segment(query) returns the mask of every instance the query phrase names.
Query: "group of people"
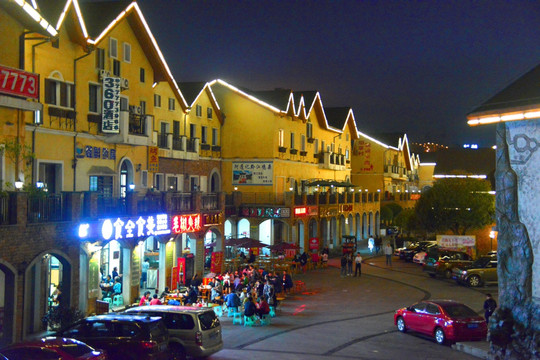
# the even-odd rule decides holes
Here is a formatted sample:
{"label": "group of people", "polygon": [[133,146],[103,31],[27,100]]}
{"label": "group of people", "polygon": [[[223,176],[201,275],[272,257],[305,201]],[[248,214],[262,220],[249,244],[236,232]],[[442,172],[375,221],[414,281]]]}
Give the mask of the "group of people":
{"label": "group of people", "polygon": [[100,286],[102,293],[103,298],[107,298],[122,293],[122,287],[121,276],[118,272],[117,267],[114,267],[111,275],[104,276],[102,268],[101,273],[101,279]]}
{"label": "group of people", "polygon": [[[352,252],[344,253],[341,258],[341,275],[342,277],[346,276],[361,276],[361,266],[363,258],[358,251],[354,256]],[[354,275],[353,274],[353,262],[355,265]]]}

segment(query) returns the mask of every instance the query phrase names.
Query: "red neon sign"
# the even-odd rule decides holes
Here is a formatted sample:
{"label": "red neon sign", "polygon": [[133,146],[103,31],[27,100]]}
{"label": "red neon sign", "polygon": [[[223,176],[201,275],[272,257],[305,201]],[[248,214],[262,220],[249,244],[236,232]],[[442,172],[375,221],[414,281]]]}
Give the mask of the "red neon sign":
{"label": "red neon sign", "polygon": [[176,234],[184,233],[193,232],[199,231],[202,227],[201,216],[200,214],[193,214],[191,215],[177,215],[172,217],[172,223],[171,228],[173,233]]}
{"label": "red neon sign", "polygon": [[13,95],[20,96],[27,98],[39,99],[39,75],[0,65],[0,93],[5,93]]}
{"label": "red neon sign", "polygon": [[297,207],[299,208],[294,208],[294,212],[295,216],[306,215],[307,213],[307,207]]}

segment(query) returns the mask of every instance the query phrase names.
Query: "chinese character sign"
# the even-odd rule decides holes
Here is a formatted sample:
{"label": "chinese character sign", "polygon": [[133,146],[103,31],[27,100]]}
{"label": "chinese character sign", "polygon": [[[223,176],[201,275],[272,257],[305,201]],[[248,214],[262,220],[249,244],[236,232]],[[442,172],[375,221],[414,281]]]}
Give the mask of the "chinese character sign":
{"label": "chinese character sign", "polygon": [[148,147],[148,170],[151,172],[158,172],[159,170],[159,162],[158,147],[154,147],[150,146],[152,147]]}
{"label": "chinese character sign", "polygon": [[233,162],[232,165],[233,181],[233,185],[266,185],[270,186],[273,185],[273,162]]}
{"label": "chinese character sign", "polygon": [[105,219],[99,222],[93,223],[80,223],[78,229],[78,234],[81,239],[94,239],[98,238],[104,240],[132,239],[137,238],[146,237],[154,235],[163,235],[170,234],[171,230],[169,226],[169,216],[166,214],[159,214],[157,215],[131,217],[113,218]]}
{"label": "chinese character sign", "polygon": [[199,231],[202,227],[201,216],[200,214],[192,214],[188,215],[177,215],[172,217],[171,231],[175,234],[186,233]]}
{"label": "chinese character sign", "polygon": [[211,267],[210,271],[217,274],[221,273],[222,271],[223,260],[224,254],[223,252],[212,252],[211,257]]}
{"label": "chinese character sign", "polygon": [[103,98],[102,121],[102,132],[107,133],[120,133],[120,78],[112,77],[103,77]]}

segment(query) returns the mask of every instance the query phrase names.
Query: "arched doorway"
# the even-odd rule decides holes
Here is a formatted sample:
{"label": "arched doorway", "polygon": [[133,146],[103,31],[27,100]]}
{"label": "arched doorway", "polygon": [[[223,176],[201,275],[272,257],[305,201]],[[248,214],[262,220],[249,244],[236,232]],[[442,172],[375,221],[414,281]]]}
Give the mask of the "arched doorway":
{"label": "arched doorway", "polygon": [[53,305],[52,299],[57,287],[62,293],[62,306],[67,308],[71,307],[72,279],[72,266],[66,254],[57,250],[39,254],[30,264],[25,271],[24,307],[23,324],[23,338],[27,335],[46,330],[42,321],[42,318]]}
{"label": "arched doorway", "polygon": [[368,225],[367,214],[365,213],[363,213],[362,220],[362,228],[363,238],[366,239],[369,237],[368,230]]}
{"label": "arched doorway", "polygon": [[129,159],[123,158],[119,166],[120,179],[119,189],[120,197],[124,198],[129,188],[129,185],[134,183],[133,176],[133,165]]}
{"label": "arched doorway", "polygon": [[374,235],[374,217],[372,212],[370,212],[369,215],[368,229],[368,233],[370,236]]}
{"label": "arched doorway", "polygon": [[[340,227],[341,232],[341,236],[346,235],[347,235],[347,222],[345,217],[342,213],[339,217]],[[341,237],[339,236],[338,235],[337,244],[341,244]]]}
{"label": "arched doorway", "polygon": [[221,180],[218,172],[214,169],[210,177],[209,182],[209,192],[212,193],[217,193],[221,191]]}
{"label": "arched doorway", "polygon": [[238,223],[237,232],[237,238],[248,237],[250,237],[250,224],[249,220],[244,218],[245,219],[241,219]]}
{"label": "arched doorway", "polygon": [[357,239],[358,240],[362,240],[362,226],[360,214],[357,213],[355,217],[356,219],[356,231],[355,235]]}
{"label": "arched doorway", "polygon": [[16,277],[16,269],[11,266],[11,265],[0,260],[0,347],[12,343],[14,340],[15,306],[15,296],[17,292],[15,279]]}
{"label": "arched doorway", "polygon": [[259,226],[259,240],[264,243],[268,245],[276,244],[289,241],[289,225],[281,220],[275,219],[269,219],[262,222]]}
{"label": "arched doorway", "polygon": [[353,236],[355,235],[354,228],[353,215],[351,214],[349,214],[347,219],[348,225],[348,235],[352,235]]}
{"label": "arched doorway", "polygon": [[336,248],[337,244],[338,230],[337,225],[337,221],[335,217],[332,217],[330,220],[330,226],[329,237],[330,235],[329,242],[333,248]]}
{"label": "arched doorway", "polygon": [[321,227],[321,234],[320,232],[321,237],[321,241],[324,245],[325,247],[330,245],[330,240],[329,242],[330,237],[329,230],[328,219],[324,218],[322,218],[320,223]]}
{"label": "arched doorway", "polygon": [[298,220],[296,224],[296,236],[298,244],[300,247],[300,253],[304,252],[305,247],[304,240],[304,224],[302,220]]}
{"label": "arched doorway", "polygon": [[318,236],[318,224],[316,219],[313,218],[309,220],[308,226],[308,230],[309,238],[319,237]]}
{"label": "arched doorway", "polygon": [[377,211],[375,214],[374,228],[375,232],[375,236],[379,236],[380,232],[380,213]]}
{"label": "arched doorway", "polygon": [[210,228],[205,234],[204,239],[205,257],[205,261],[204,265],[205,271],[210,271],[212,253],[215,251],[220,251],[217,247],[221,248],[220,240],[218,242],[218,237],[219,233],[216,229]]}
{"label": "arched doorway", "polygon": [[228,239],[233,237],[232,225],[232,221],[230,220],[226,220],[224,223],[224,233],[225,239]]}

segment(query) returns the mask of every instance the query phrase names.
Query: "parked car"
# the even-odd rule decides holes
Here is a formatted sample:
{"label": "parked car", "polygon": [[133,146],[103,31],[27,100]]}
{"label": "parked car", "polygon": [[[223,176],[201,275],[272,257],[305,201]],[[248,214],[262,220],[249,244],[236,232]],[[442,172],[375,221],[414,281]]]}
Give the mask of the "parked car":
{"label": "parked car", "polygon": [[411,262],[413,261],[413,258],[416,253],[424,251],[429,247],[437,244],[436,243],[435,241],[421,241],[412,244],[408,246],[405,250],[401,252],[400,257],[406,261]]}
{"label": "parked car", "polygon": [[427,253],[426,251],[422,251],[415,254],[413,258],[413,262],[419,264],[424,265],[425,263],[425,259],[427,255]]}
{"label": "parked car", "polygon": [[[94,360],[105,360],[107,358],[103,350],[97,350],[78,340],[68,338],[50,337],[46,337],[39,340],[19,343],[11,345],[0,350],[9,360],[48,359],[52,359],[73,360],[77,359]],[[4,359],[1,354],[0,359]]]}
{"label": "parked car", "polygon": [[441,344],[462,341],[484,340],[487,335],[487,324],[483,317],[478,315],[475,311],[463,304],[452,300],[431,300],[419,302],[408,307],[397,310],[394,315],[394,322],[400,332],[405,332],[410,330],[434,337],[437,343]]}
{"label": "parked car", "polygon": [[446,250],[435,250],[429,252],[425,263],[424,270],[432,277],[441,276],[451,280],[452,276],[452,270],[457,267],[461,267],[468,266],[473,263],[472,257],[466,253],[458,251]]}
{"label": "parked car", "polygon": [[104,349],[109,357],[113,359],[124,360],[149,359],[168,359],[168,333],[164,323],[161,318],[157,317],[134,315],[107,314],[103,315],[92,316],[79,321],[66,329],[58,332],[57,336],[73,338],[80,340],[95,348]]}
{"label": "parked car", "polygon": [[195,307],[164,305],[155,305],[153,306],[143,306],[131,308],[125,311],[129,314],[142,314],[162,317],[169,332],[169,349],[179,359],[185,358],[186,355],[194,357],[205,357],[219,351],[223,348],[222,334],[222,330],[220,322],[212,308],[204,307]]}
{"label": "parked car", "polygon": [[453,278],[459,283],[468,285],[472,287],[477,287],[489,283],[498,283],[497,266],[497,256],[481,256],[469,266],[462,268],[453,268]]}

